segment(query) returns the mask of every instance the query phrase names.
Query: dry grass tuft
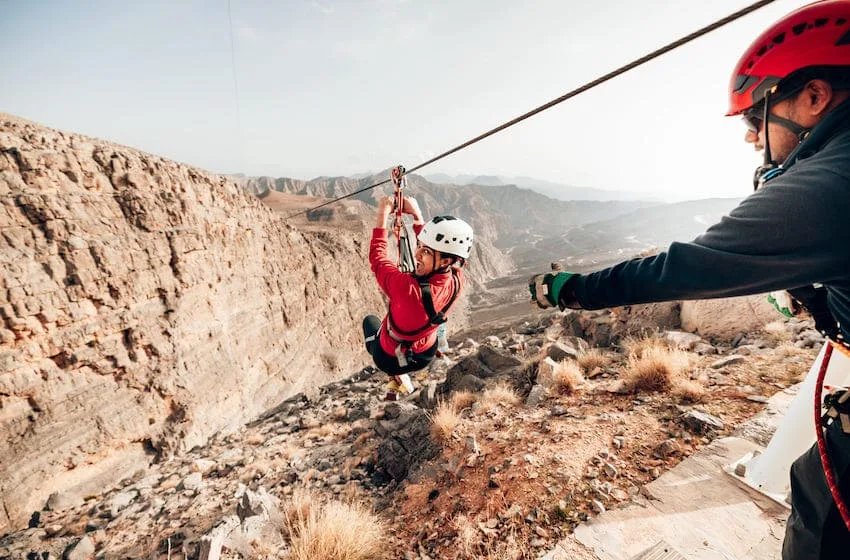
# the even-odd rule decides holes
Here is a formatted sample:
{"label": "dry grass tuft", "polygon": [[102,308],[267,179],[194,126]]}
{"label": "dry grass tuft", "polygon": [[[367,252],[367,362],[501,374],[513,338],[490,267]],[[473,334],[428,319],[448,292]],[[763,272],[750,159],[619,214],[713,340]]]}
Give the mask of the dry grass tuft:
{"label": "dry grass tuft", "polygon": [[554,394],[570,395],[576,392],[584,382],[584,378],[581,370],[578,364],[572,361],[562,361],[556,367],[553,374],[553,383],[551,388]]}
{"label": "dry grass tuft", "polygon": [[581,354],[577,361],[584,373],[588,373],[599,367],[601,368],[609,365],[611,361],[609,357],[604,354],[599,348],[594,348]]}
{"label": "dry grass tuft", "polygon": [[319,439],[323,437],[326,437],[334,433],[334,426],[329,424],[325,424],[315,428],[310,429],[306,432],[305,437],[313,439]]}
{"label": "dry grass tuft", "polygon": [[793,333],[787,329],[784,321],[780,320],[776,320],[766,324],[762,329],[762,330],[765,335],[775,346],[783,343],[790,343],[793,338]]}
{"label": "dry grass tuft", "polygon": [[649,345],[641,348],[640,354],[630,354],[623,378],[627,388],[634,392],[669,391],[678,382],[682,373],[689,365],[688,354],[680,350],[672,350],[667,347]]}
{"label": "dry grass tuft", "polygon": [[248,445],[254,445],[256,446],[261,445],[265,442],[265,438],[262,434],[256,433],[251,433],[244,438],[244,443]]}
{"label": "dry grass tuft", "polygon": [[477,396],[471,392],[466,390],[456,392],[451,395],[451,403],[454,410],[459,413],[466,409],[471,407],[477,400]]}
{"label": "dry grass tuft", "polygon": [[671,348],[667,340],[654,336],[629,336],[624,339],[621,344],[629,358],[635,357],[639,358],[650,352],[654,352],[658,350],[666,350]]}
{"label": "dry grass tuft", "polygon": [[456,554],[451,557],[460,560],[518,560],[531,557],[529,548],[523,539],[518,538],[515,529],[509,528],[507,534],[501,534],[497,537],[491,536],[494,531],[490,530],[490,536],[485,531],[485,522],[472,519],[463,514],[458,514],[452,519],[451,524],[457,535],[455,542],[457,546]]}
{"label": "dry grass tuft", "polygon": [[797,347],[790,342],[784,342],[775,347],[774,353],[780,357],[785,358],[798,356],[807,358],[808,354],[806,350]]}
{"label": "dry grass tuft", "polygon": [[310,492],[302,488],[296,488],[289,500],[282,505],[282,517],[287,527],[294,526],[305,523],[309,517],[312,509],[317,500]]}
{"label": "dry grass tuft", "polygon": [[703,401],[706,395],[706,391],[705,387],[696,381],[688,380],[677,380],[674,385],[672,393],[684,401],[692,403],[701,402]]}
{"label": "dry grass tuft", "polygon": [[385,550],[385,528],[374,513],[360,504],[346,504],[338,501],[324,502],[306,492],[300,492],[293,496],[293,504],[284,511],[284,531],[290,542],[287,558],[291,560],[365,560],[380,557]]}
{"label": "dry grass tuft", "polygon": [[457,534],[457,542],[461,558],[473,558],[476,556],[478,549],[482,542],[481,534],[473,522],[466,516],[466,515],[460,514],[452,519],[451,524]]}
{"label": "dry grass tuft", "polygon": [[290,459],[294,457],[298,457],[299,459],[303,459],[306,454],[305,450],[301,447],[288,442],[282,451],[282,456],[287,459]]}
{"label": "dry grass tuft", "polygon": [[512,387],[506,382],[500,382],[492,387],[485,390],[478,402],[479,406],[479,412],[484,413],[488,412],[497,406],[502,405],[506,405],[512,407],[516,406],[522,401]]}
{"label": "dry grass tuft", "polygon": [[444,402],[440,401],[431,417],[432,421],[431,435],[437,442],[443,442],[450,438],[461,419],[460,415],[451,402]]}

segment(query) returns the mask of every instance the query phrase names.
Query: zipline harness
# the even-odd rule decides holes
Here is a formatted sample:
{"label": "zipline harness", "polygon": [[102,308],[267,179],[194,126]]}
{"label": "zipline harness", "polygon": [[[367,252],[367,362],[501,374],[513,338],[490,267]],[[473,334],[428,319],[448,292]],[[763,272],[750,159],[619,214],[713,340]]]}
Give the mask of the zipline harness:
{"label": "zipline harness", "polygon": [[391,172],[391,177],[394,187],[394,209],[392,231],[398,241],[398,256],[397,265],[402,272],[411,273],[415,271],[414,251],[415,237],[408,223],[404,218],[403,210],[404,196],[404,189],[407,184],[404,167],[400,165],[393,168]]}
{"label": "zipline harness", "polygon": [[[419,337],[433,327],[441,325],[447,321],[446,313],[454,303],[460,291],[460,282],[454,269],[450,269],[453,283],[453,289],[451,297],[445,306],[439,311],[435,310],[429,278],[431,275],[417,279],[421,292],[423,308],[428,316],[428,321],[422,326],[411,331],[406,331],[399,328],[393,320],[391,310],[387,311],[387,332],[391,338],[397,342],[395,354],[401,368],[408,365],[407,356],[414,338]],[[404,166],[398,165],[391,170],[391,179],[394,186],[394,206],[392,232],[395,236],[398,244],[398,266],[401,271],[407,273],[415,273],[414,245],[416,237],[409,224],[404,218],[403,208],[404,200],[404,190],[407,185]]]}

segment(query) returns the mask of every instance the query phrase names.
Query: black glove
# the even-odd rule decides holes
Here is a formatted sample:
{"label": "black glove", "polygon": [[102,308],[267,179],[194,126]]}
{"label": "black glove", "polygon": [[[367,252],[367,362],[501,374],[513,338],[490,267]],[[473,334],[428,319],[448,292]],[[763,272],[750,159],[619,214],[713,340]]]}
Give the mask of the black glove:
{"label": "black glove", "polygon": [[[558,272],[556,273],[546,273],[533,276],[528,282],[528,286],[532,302],[542,309],[559,306],[559,299],[561,292],[564,288],[578,274],[567,272]],[[561,309],[565,308],[561,305]]]}

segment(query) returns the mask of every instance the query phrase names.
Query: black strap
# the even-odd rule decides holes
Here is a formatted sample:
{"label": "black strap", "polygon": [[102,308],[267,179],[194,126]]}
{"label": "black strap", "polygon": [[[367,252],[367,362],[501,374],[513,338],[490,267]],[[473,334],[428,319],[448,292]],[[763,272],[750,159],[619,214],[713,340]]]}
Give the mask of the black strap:
{"label": "black strap", "polygon": [[395,332],[403,336],[411,337],[420,335],[433,326],[441,325],[447,321],[446,313],[454,303],[460,291],[459,280],[455,270],[451,269],[453,288],[452,296],[444,307],[438,313],[434,308],[430,282],[427,278],[419,279],[419,283],[422,296],[422,300],[424,309],[429,318],[427,323],[420,328],[410,331],[404,331],[398,328],[392,318],[388,311],[388,320],[390,328]]}
{"label": "black strap", "polygon": [[429,324],[434,325],[444,324],[447,320],[445,313],[453,304],[459,291],[458,286],[459,281],[457,277],[453,272],[452,277],[454,285],[452,295],[449,301],[441,311],[437,312],[434,307],[433,302],[430,283],[425,279],[419,281],[422,294],[423,306],[429,318]]}

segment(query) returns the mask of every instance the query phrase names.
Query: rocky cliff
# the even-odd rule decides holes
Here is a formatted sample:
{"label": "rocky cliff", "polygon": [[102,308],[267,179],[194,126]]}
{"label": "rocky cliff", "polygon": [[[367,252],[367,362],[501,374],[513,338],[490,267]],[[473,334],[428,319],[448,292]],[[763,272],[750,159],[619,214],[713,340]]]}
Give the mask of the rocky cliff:
{"label": "rocky cliff", "polygon": [[228,179],[103,141],[53,130],[0,113],[0,443],[0,532],[19,527],[56,490],[103,488],[159,458],[202,444],[213,434],[230,432],[290,395],[319,386],[366,363],[358,324],[363,312],[383,307],[365,262],[368,236],[295,229]]}

